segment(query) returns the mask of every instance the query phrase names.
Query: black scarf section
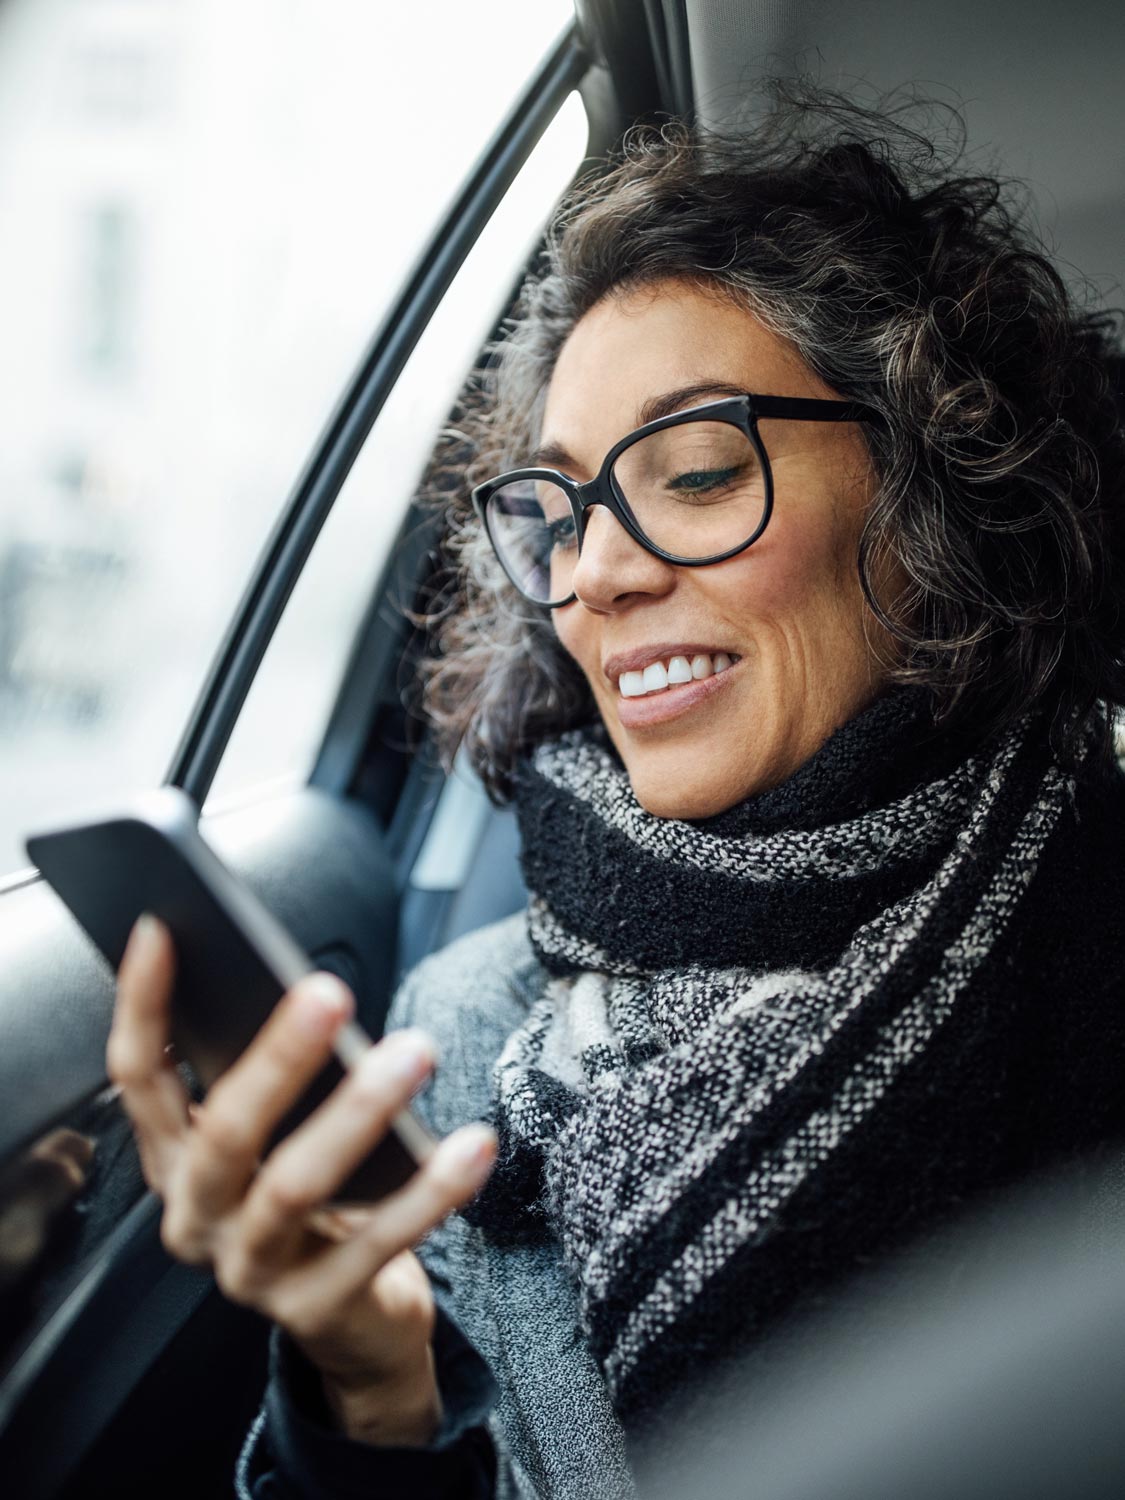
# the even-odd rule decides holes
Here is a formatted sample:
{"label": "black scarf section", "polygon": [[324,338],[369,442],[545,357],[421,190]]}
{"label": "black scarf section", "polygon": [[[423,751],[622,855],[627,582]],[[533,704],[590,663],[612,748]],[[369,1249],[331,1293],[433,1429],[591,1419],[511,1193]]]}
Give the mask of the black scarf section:
{"label": "black scarf section", "polygon": [[[528,890],[547,900],[558,920],[625,964],[644,970],[697,963],[710,967],[735,965],[757,971],[793,966],[821,967],[833,960],[859,924],[915,888],[937,864],[953,836],[953,830],[917,856],[848,877],[819,876],[812,868],[749,890],[718,871],[691,870],[643,855],[621,832],[588,815],[575,799],[557,790],[527,760],[516,781],[523,873]],[[926,690],[903,686],[889,690],[831,736],[818,752],[785,782],[692,827],[731,840],[783,831],[814,831],[886,805],[954,770],[974,746],[963,732],[935,731]],[[551,972],[568,972],[568,965],[552,954],[539,954]],[[608,748],[608,737],[600,727],[588,733]]]}

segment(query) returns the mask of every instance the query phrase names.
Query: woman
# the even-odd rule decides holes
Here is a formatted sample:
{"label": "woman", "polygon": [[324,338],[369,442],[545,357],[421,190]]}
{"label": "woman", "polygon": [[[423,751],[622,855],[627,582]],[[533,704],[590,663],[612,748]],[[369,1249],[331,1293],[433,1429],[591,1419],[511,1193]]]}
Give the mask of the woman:
{"label": "woman", "polygon": [[[387,1038],[320,1113],[259,1163],[273,1125],[321,1064],[352,999],[325,975],[298,986],[201,1108],[191,1111],[163,1055],[172,952],[155,924],[139,930],[123,964],[109,1062],[132,1115],[173,1254],[213,1266],[221,1288],[279,1325],[267,1402],[239,1466],[243,1494],[629,1494],[632,1456],[719,1364],[756,1348],[783,1316],[994,1187],[1120,1133],[1125,941],[1116,918],[1125,826],[1125,785],[1111,758],[1110,712],[1122,704],[1122,441],[1110,383],[1112,325],[1078,310],[988,179],[956,177],[920,138],[887,119],[788,104],[750,141],[638,136],[610,175],[579,190],[557,218],[545,260],[455,442],[471,441],[473,493],[453,502],[455,588],[428,685],[433,721],[519,809],[530,910],[427,960],[402,987]],[[435,1047],[443,1066],[419,1108],[447,1142],[411,1185],[337,1238],[307,1221],[431,1071]]]}

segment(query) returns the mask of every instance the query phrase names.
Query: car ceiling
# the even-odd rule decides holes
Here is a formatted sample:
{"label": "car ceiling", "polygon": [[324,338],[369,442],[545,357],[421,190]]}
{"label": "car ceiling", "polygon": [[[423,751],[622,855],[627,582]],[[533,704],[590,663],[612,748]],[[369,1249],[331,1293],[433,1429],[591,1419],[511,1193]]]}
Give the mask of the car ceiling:
{"label": "car ceiling", "polygon": [[752,121],[763,77],[801,72],[870,103],[877,91],[908,85],[963,110],[971,152],[967,170],[996,171],[1028,182],[1041,231],[1069,281],[1090,277],[1102,304],[1125,302],[1125,8],[1118,0],[1064,6],[1039,0],[857,0],[646,0],[645,8],[666,43],[664,98],[672,108],[693,104],[697,121],[723,130]]}

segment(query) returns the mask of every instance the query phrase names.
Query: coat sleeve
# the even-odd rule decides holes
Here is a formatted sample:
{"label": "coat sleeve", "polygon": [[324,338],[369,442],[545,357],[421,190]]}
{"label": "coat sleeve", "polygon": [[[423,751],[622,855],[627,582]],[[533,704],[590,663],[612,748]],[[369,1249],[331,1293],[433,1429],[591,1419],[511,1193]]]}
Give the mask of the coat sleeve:
{"label": "coat sleeve", "polygon": [[[423,1494],[439,1500],[507,1500],[523,1493],[490,1416],[497,1390],[487,1363],[459,1329],[452,1312],[455,1269],[445,1225],[438,1226],[416,1251],[431,1280],[438,1312],[433,1354],[444,1415],[441,1428],[426,1448],[376,1447],[350,1440],[335,1428],[314,1367],[278,1328],[271,1334],[270,1373],[263,1405],[244,1442],[235,1472],[235,1491],[240,1500],[405,1500]],[[419,1024],[434,1032],[439,1045],[447,977],[439,954],[408,975],[391,1004],[385,1030]],[[439,1136],[463,1121],[460,1100],[446,1108],[440,1085],[416,1103],[421,1118]]]}
{"label": "coat sleeve", "polygon": [[413,1500],[418,1494],[460,1500],[491,1500],[496,1494],[497,1460],[486,1422],[496,1393],[488,1367],[445,1313],[439,1309],[433,1350],[443,1408],[442,1426],[426,1448],[377,1447],[348,1439],[334,1427],[316,1371],[289,1339],[276,1328],[271,1337],[270,1377],[263,1406],[247,1438],[236,1469],[235,1486],[239,1500],[401,1500]]}

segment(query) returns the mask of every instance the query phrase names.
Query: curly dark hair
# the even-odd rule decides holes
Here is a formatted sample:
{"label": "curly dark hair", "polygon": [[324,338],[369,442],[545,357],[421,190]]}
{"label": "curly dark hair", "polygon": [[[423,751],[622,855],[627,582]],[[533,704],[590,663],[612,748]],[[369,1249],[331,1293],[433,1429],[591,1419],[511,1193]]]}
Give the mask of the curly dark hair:
{"label": "curly dark hair", "polygon": [[[964,160],[964,128],[942,149],[897,106],[863,111],[839,96],[776,85],[773,109],[761,126],[743,137],[708,135],[679,124],[630,132],[610,169],[579,183],[556,212],[544,251],[444,442],[460,483],[443,501],[449,517],[446,588],[430,613],[437,649],[426,670],[424,706],[447,753],[460,743],[494,797],[507,797],[516,760],[538,742],[596,713],[583,675],[558,644],[548,613],[524,603],[504,578],[473,515],[467,492],[480,479],[518,465],[536,444],[546,391],[560,349],[577,322],[605,295],[673,278],[721,290],[783,337],[836,392],[874,407],[883,420],[864,427],[877,481],[856,560],[868,606],[894,640],[894,658],[882,662],[889,681],[921,683],[931,689],[935,722],[965,724],[985,737],[1037,706],[1048,711],[1055,750],[1065,757],[1084,723],[1096,720],[1109,753],[1112,713],[1125,702],[1125,444],[1117,398],[1118,318],[1081,308],[1050,261],[1012,184],[991,175],[957,175]],[[905,578],[895,598],[876,598],[871,578]]]}

